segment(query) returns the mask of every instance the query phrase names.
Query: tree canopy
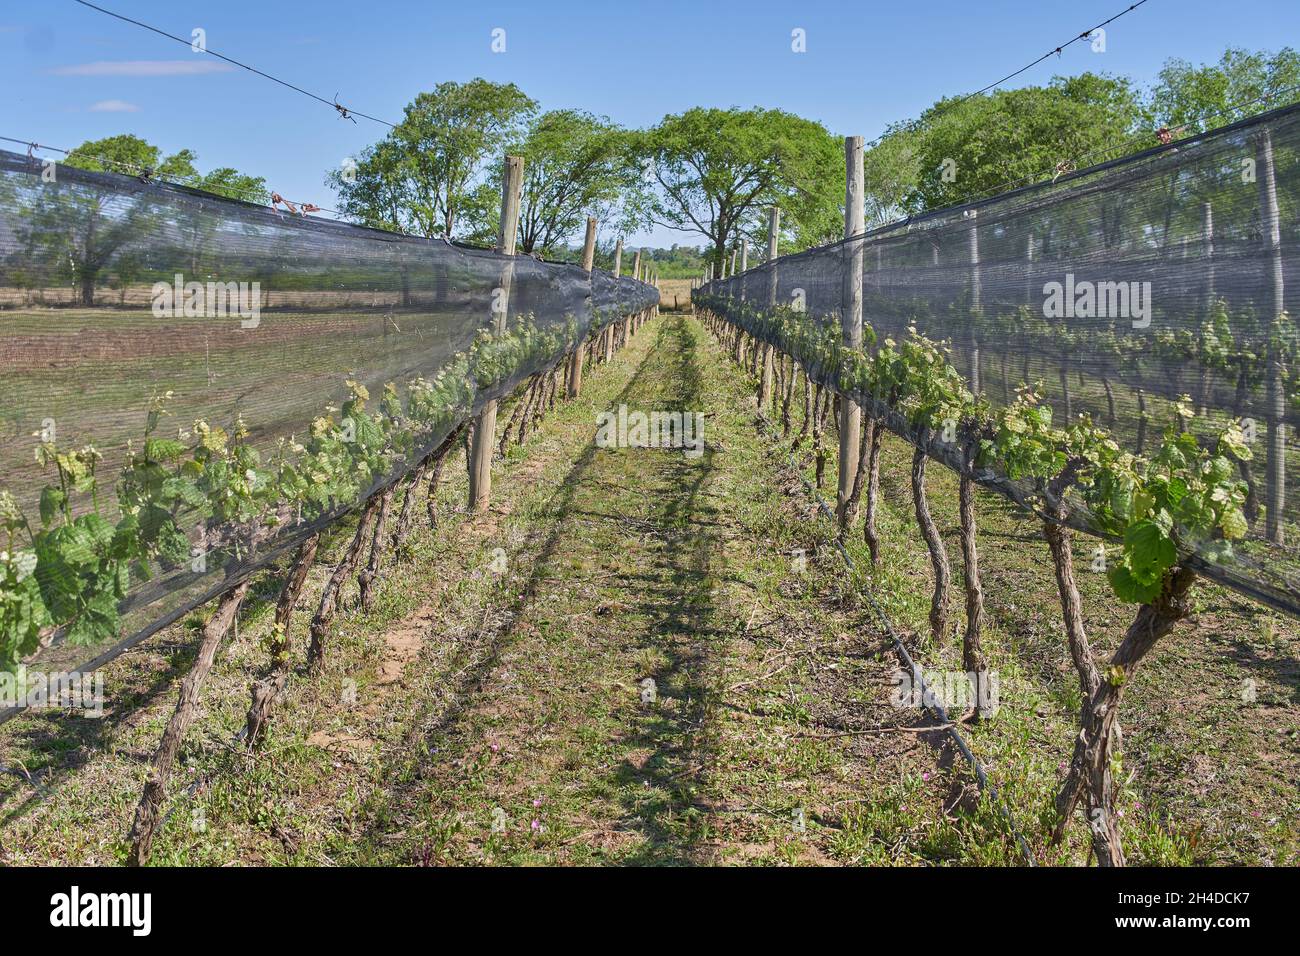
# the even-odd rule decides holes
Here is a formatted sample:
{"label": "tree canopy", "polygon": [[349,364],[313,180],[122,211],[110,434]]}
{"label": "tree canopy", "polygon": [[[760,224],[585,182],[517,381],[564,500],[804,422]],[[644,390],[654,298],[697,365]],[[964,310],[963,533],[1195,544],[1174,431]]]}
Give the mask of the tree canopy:
{"label": "tree canopy", "polygon": [[643,192],[631,136],[607,119],[571,109],[545,112],[532,123],[520,152],[525,161],[519,241],[522,252],[550,255],[563,246],[566,239],[584,230],[587,216],[618,226],[623,233],[636,229],[642,218]]}
{"label": "tree canopy", "polygon": [[363,151],[354,167],[330,171],[326,181],[338,191],[341,213],[369,226],[431,237],[453,238],[468,232],[488,214],[487,164],[521,141],[524,128],[538,106],[516,86],[475,79],[466,83],[444,82],[430,92],[420,93],[405,109],[403,120],[381,141]]}
{"label": "tree canopy", "polygon": [[196,168],[197,155],[191,150],[184,149],[165,157],[159,148],[134,135],[122,134],[97,140],[86,141],[68,153],[64,161],[66,165],[87,170],[121,173],[148,169],[161,180],[184,185],[230,198],[256,203],[267,203],[270,197],[264,178],[245,175],[230,167],[221,167],[201,175]]}
{"label": "tree canopy", "polygon": [[820,124],[777,109],[719,109],[697,108],[666,117],[642,137],[642,152],[656,189],[651,200],[651,220],[658,224],[703,236],[711,248],[710,257],[717,265],[743,235],[760,233],[765,210],[774,204],[783,208],[783,229],[797,248],[823,241],[831,234],[845,186],[841,144]]}

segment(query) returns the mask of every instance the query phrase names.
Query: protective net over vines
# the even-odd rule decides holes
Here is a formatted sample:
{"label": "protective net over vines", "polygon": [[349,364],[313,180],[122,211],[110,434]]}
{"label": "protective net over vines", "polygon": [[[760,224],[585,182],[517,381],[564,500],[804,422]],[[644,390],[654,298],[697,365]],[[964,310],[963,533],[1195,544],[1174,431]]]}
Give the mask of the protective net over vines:
{"label": "protective net over vines", "polygon": [[0,151],[0,590],[0,668],[11,668],[38,650],[45,667],[82,662],[89,652],[148,634],[287,549],[415,466],[482,405],[553,365],[597,327],[658,303],[658,292],[646,284],[560,265],[322,221],[129,177],[86,172]]}
{"label": "protective net over vines", "polygon": [[[856,295],[861,297],[867,357],[915,335],[941,341],[970,393],[997,408],[1017,402],[1018,390],[1028,385],[1060,429],[1086,415],[1127,451],[1151,460],[1189,434],[1209,449],[1227,429],[1241,454],[1209,459],[1217,469],[1227,460],[1245,486],[1244,527],[1199,527],[1191,512],[1176,537],[1205,573],[1283,609],[1300,612],[1300,450],[1293,429],[1300,420],[1300,346],[1293,318],[1300,298],[1300,110],[1290,107],[1215,132],[974,204],[919,216],[835,245],[785,257],[696,291],[696,301],[801,358],[819,381],[841,385],[898,429],[919,437],[917,403],[898,409],[870,375],[849,373],[837,344]],[[1044,481],[983,469],[978,479],[1036,507]],[[922,440],[952,464],[960,457],[938,422],[927,422]],[[1113,534],[1106,516],[1074,499],[1071,523]],[[1176,506],[1180,488],[1167,492]]]}

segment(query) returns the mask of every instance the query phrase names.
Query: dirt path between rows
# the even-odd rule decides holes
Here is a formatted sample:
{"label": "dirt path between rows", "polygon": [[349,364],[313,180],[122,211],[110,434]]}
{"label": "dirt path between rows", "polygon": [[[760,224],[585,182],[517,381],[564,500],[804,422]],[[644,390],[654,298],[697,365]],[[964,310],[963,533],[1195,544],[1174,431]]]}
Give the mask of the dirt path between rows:
{"label": "dirt path between rows", "polygon": [[526,509],[511,501],[489,524],[510,560],[500,591],[507,604],[484,615],[495,622],[462,649],[438,698],[415,721],[389,773],[392,783],[374,803],[362,858],[368,862],[668,864],[771,861],[856,862],[877,836],[863,811],[890,818],[890,843],[873,851],[897,852],[909,839],[907,800],[935,806],[953,795],[942,783],[944,756],[923,733],[869,734],[863,728],[922,720],[888,706],[895,661],[861,616],[833,592],[835,565],[814,559],[810,570],[790,559],[812,519],[806,499],[779,486],[778,462],[757,437],[742,380],[694,323],[668,316],[642,334],[658,337],[610,400],[610,409],[707,411],[705,449],[697,456],[669,449],[583,447],[568,465],[533,453],[529,481],[552,481],[552,491]]}

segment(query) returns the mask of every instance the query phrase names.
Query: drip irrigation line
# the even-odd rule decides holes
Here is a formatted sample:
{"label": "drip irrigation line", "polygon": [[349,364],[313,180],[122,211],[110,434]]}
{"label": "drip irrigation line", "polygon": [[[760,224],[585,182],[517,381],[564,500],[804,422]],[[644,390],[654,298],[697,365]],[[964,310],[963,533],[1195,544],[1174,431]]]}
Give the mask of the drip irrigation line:
{"label": "drip irrigation line", "polygon": [[[959,751],[970,766],[982,790],[988,793],[1009,831],[1027,866],[1037,866],[1031,850],[1018,829],[1009,808],[996,785],[990,782],[985,768],[969,747],[937,696],[933,694],[888,615],[877,601],[870,587],[864,584],[860,589],[899,655],[911,673],[914,683],[921,691],[923,705],[944,727],[933,728],[946,730]],[[789,452],[789,464],[824,516],[834,524],[835,518],[825,501],[799,469],[794,453]],[[853,576],[858,577],[858,569],[851,556],[837,536],[832,542]],[[760,412],[760,420],[767,431],[767,420]]]}
{"label": "drip irrigation line", "polygon": [[[201,51],[228,63],[269,80],[330,107],[334,109],[342,119],[351,119],[355,122],[354,117],[360,117],[393,129],[396,125],[386,120],[345,107],[338,102],[337,96],[332,100],[328,99],[250,65],[210,49],[204,45]],[[194,50],[193,41],[176,35],[149,24],[112,11],[85,0],[73,0],[78,4],[132,25],[136,26],[180,43]]]}

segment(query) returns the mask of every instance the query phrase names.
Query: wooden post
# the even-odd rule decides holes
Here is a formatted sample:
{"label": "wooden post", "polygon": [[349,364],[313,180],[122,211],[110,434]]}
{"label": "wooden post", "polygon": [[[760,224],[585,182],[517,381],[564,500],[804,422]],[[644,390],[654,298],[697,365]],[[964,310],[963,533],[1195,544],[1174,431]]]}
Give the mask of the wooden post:
{"label": "wooden post", "polygon": [[[1286,398],[1283,380],[1282,359],[1275,344],[1270,344],[1267,357],[1268,374],[1266,400],[1267,422],[1266,495],[1266,536],[1269,541],[1280,545],[1284,543],[1285,473],[1286,444],[1285,427]],[[1270,331],[1276,327],[1285,308],[1279,209],[1276,188],[1273,148],[1270,132],[1265,127],[1257,141],[1257,181],[1259,186],[1265,249],[1268,259],[1271,294],[1264,300],[1270,307],[1268,318]],[[1277,337],[1270,334],[1270,343]]]}
{"label": "wooden post", "polygon": [[633,274],[633,278],[639,280],[642,278],[641,272],[642,252],[639,248],[635,254],[634,259]]}
{"label": "wooden post", "polygon": [[[1202,204],[1202,229],[1201,252],[1204,264],[1205,284],[1205,295],[1204,299],[1205,317],[1203,328],[1209,322],[1214,310],[1216,294],[1216,281],[1214,259],[1213,220],[1213,204],[1207,201]],[[1203,360],[1200,364],[1198,388],[1196,399],[1198,414],[1204,416],[1208,414],[1209,394],[1213,384],[1213,371]],[[1200,340],[1203,348],[1205,339],[1202,333]]]}
{"label": "wooden post", "polygon": [[1213,208],[1212,203],[1207,201],[1203,205],[1203,254],[1206,261],[1206,278],[1207,288],[1206,303],[1207,311],[1213,308],[1216,295],[1216,280],[1214,260],[1214,241]]}
{"label": "wooden post", "polygon": [[969,378],[972,395],[978,397],[981,393],[980,345],[976,325],[982,306],[979,242],[978,237],[978,210],[972,209],[966,212],[970,224],[968,236],[968,249],[970,265],[970,308],[968,333],[970,361],[970,374]]}
{"label": "wooden post", "polygon": [[[838,511],[843,514],[850,497],[860,451],[861,409],[847,394],[842,394],[840,405],[840,437],[838,491]],[[863,340],[863,295],[864,247],[859,241],[849,247],[850,257],[845,274],[844,301],[841,318],[844,347],[860,348]],[[863,137],[859,136],[845,137],[846,181],[845,238],[850,239],[865,233]]]}
{"label": "wooden post", "polygon": [[[603,335],[604,348],[603,353],[603,361],[607,363],[612,360],[614,348],[615,325],[612,321]],[[633,274],[634,279],[638,277],[640,262],[640,250],[637,251]],[[591,268],[584,260],[584,268]],[[590,224],[595,220],[589,220],[589,231],[592,228]],[[621,270],[621,246],[619,256]],[[621,321],[620,318],[614,321]]]}
{"label": "wooden post", "polygon": [[[469,506],[474,512],[485,509],[490,499],[492,458],[495,447],[497,400],[492,400],[485,405],[476,421],[469,459]],[[516,156],[507,156],[504,161],[502,175],[502,202],[497,251],[507,256],[515,255],[524,159]],[[505,334],[510,286],[513,275],[513,263],[508,261],[503,268],[501,292],[495,296],[500,300],[492,303],[500,308],[494,321],[494,330],[497,335]]]}
{"label": "wooden post", "polygon": [[[614,263],[612,274],[616,279],[621,277],[621,269],[623,246],[623,241],[621,238],[616,241]],[[588,223],[588,234],[592,233],[592,226],[594,219],[589,218]],[[592,268],[586,265],[585,252],[584,248],[584,268]],[[593,256],[594,254],[594,244],[593,246]]]}
{"label": "wooden post", "polygon": [[1033,303],[1036,298],[1034,276],[1035,246],[1035,240],[1032,233],[1027,236],[1026,245],[1026,304]]}
{"label": "wooden post", "polygon": [[[568,398],[573,399],[580,396],[585,348],[584,341],[576,343],[570,362],[567,389]],[[582,268],[590,274],[594,266],[594,260],[597,220],[593,217],[588,217],[583,252]],[[616,276],[621,263],[621,239],[616,246],[615,271]]]}
{"label": "wooden post", "polygon": [[[769,223],[766,259],[769,275],[767,305],[770,310],[776,305],[777,284],[777,275],[774,263],[777,254],[780,213],[779,208],[774,206],[769,210]],[[764,348],[764,354],[760,380],[758,403],[760,415],[766,407],[771,395],[773,375],[773,349],[769,346]]]}

